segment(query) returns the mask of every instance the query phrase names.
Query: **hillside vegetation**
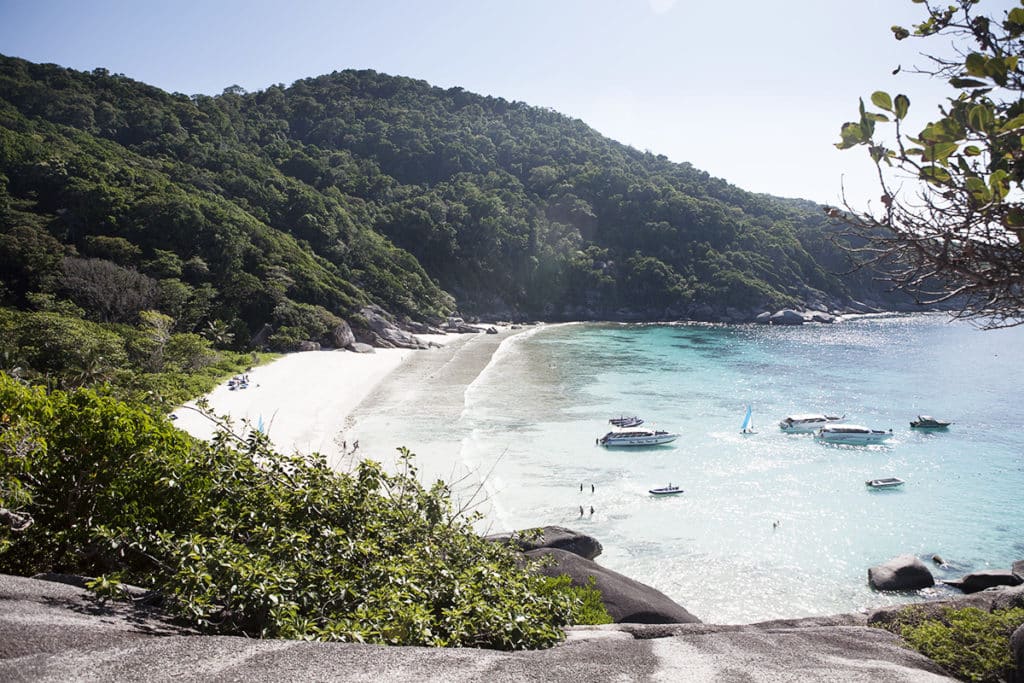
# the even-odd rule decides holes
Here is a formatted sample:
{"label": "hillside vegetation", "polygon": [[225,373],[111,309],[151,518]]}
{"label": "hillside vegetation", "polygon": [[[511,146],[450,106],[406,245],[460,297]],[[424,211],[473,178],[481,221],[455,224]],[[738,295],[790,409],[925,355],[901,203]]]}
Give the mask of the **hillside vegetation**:
{"label": "hillside vegetation", "polygon": [[[148,304],[173,317],[182,331],[216,318],[238,332],[252,332],[264,323],[316,332],[317,324],[373,301],[400,317],[427,320],[450,312],[602,317],[623,310],[654,318],[682,317],[698,306],[751,308],[852,293],[828,270],[835,255],[823,239],[827,230],[817,206],[744,192],[693,167],[619,145],[578,121],[548,110],[369,71],[340,72],[248,94],[231,87],[218,97],[173,95],[100,69],[88,74],[4,57],[0,62],[0,172],[5,302],[27,307],[29,294],[41,292],[72,301],[97,321],[130,321]],[[82,281],[128,277],[129,300],[109,302]]]}

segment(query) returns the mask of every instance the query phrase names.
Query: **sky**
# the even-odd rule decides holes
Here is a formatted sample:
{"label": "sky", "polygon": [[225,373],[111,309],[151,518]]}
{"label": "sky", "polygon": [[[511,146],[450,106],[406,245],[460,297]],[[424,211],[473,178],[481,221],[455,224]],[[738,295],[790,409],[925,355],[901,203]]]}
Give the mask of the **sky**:
{"label": "sky", "polygon": [[[694,166],[748,191],[839,204],[843,188],[853,208],[865,208],[880,195],[872,164],[862,148],[842,152],[834,148],[842,123],[857,118],[858,100],[879,89],[910,96],[912,124],[930,121],[950,91],[944,84],[909,70],[928,63],[920,52],[942,52],[937,44],[893,39],[889,26],[920,22],[924,11],[910,0],[437,0],[89,0],[0,0],[0,54],[84,70],[102,67],[172,92],[214,95],[235,84],[251,91],[344,69],[369,69],[549,108],[581,120],[611,139]],[[982,6],[1001,12],[1017,4],[1015,0],[987,0]]]}

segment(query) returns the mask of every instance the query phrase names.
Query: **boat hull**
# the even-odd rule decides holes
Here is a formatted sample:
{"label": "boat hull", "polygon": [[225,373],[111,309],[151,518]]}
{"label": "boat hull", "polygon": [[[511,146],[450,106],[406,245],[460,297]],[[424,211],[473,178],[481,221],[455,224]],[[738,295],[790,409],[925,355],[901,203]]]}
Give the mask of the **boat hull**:
{"label": "boat hull", "polygon": [[873,445],[883,443],[890,438],[891,434],[884,432],[873,432],[869,434],[846,434],[840,433],[824,434],[820,433],[814,437],[823,443],[853,445]]}
{"label": "boat hull", "polygon": [[676,440],[680,436],[677,434],[660,434],[648,436],[636,436],[616,437],[610,438],[606,437],[601,440],[601,445],[607,447],[631,447],[660,445],[670,443]]}
{"label": "boat hull", "polygon": [[898,478],[885,478],[881,479],[868,480],[865,483],[868,487],[876,489],[896,488],[902,486],[905,482]]}
{"label": "boat hull", "polygon": [[683,490],[677,487],[667,488],[669,487],[658,488],[649,490],[649,493],[656,496],[666,496],[675,495],[683,493]]}

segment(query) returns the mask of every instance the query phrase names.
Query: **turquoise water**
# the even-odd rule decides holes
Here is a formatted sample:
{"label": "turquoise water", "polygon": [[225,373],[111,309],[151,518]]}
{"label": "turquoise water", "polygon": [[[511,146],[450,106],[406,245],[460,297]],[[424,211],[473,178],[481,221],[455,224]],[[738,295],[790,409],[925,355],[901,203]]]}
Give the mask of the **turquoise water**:
{"label": "turquoise water", "polygon": [[[511,338],[467,393],[461,428],[463,459],[486,474],[495,529],[558,523],[593,534],[605,545],[600,563],[655,586],[705,620],[725,623],[843,612],[909,599],[875,593],[866,586],[866,568],[901,553],[940,554],[954,568],[935,572],[940,579],[983,568],[1003,568],[1024,557],[1024,421],[1022,417],[1024,329],[985,332],[935,316],[861,318],[827,327],[568,325]],[[888,446],[826,447],[807,435],[783,434],[776,422],[789,413],[819,411],[846,415],[848,421],[895,432]],[[639,450],[607,450],[593,445],[611,416],[634,413],[683,436],[671,445]],[[920,412],[955,421],[947,433],[917,433],[907,424]],[[908,482],[900,490],[871,491],[865,479],[895,475]],[[681,496],[654,499],[646,490],[672,482],[686,489]],[[756,435],[738,434],[746,404],[752,405]]]}
{"label": "turquoise water", "polygon": [[[463,463],[483,479],[489,528],[496,531],[556,523],[594,535],[605,546],[599,562],[659,589],[707,622],[732,623],[846,612],[920,597],[874,593],[866,586],[866,568],[902,553],[940,554],[953,568],[934,571],[940,579],[983,568],[1005,568],[1024,555],[1024,432],[1022,422],[1024,328],[986,332],[936,316],[861,317],[827,327],[580,325],[551,326],[508,338],[487,368],[467,390],[461,418],[441,435],[429,420],[408,420],[406,430],[391,424],[389,436],[425,455],[456,449]],[[822,446],[809,435],[782,434],[776,423],[785,415],[800,412],[844,413],[849,421],[895,432],[887,446]],[[603,449],[593,443],[607,428],[608,417],[638,413],[651,424],[683,434],[674,444],[643,449]],[[955,421],[947,433],[917,433],[907,423],[921,413]],[[907,482],[902,489],[882,491],[865,488],[865,479],[897,475]],[[646,491],[672,482],[686,490],[682,495],[656,499]],[[738,434],[747,404],[752,405],[755,435]]]}

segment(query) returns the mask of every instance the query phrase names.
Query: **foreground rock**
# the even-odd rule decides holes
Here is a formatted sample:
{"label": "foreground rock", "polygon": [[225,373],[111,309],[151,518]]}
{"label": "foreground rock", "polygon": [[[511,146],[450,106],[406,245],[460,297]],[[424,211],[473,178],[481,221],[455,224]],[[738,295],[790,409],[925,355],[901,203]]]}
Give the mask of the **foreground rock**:
{"label": "foreground rock", "polygon": [[588,559],[572,553],[552,548],[527,551],[526,556],[532,559],[551,557],[554,563],[540,569],[547,576],[569,575],[574,586],[586,586],[593,577],[597,589],[601,592],[602,602],[616,623],[668,624],[689,623],[700,623],[700,620],[660,591],[616,572],[603,567]]}
{"label": "foreground rock", "polygon": [[646,680],[779,682],[784,681],[919,682],[952,681],[931,660],[901,646],[897,638],[884,630],[849,625],[849,620],[812,619],[741,626],[684,625],[583,627],[571,629],[565,644],[544,651],[506,652],[472,649],[439,649],[197,636],[154,612],[123,605],[97,606],[81,588],[0,574],[0,680],[62,681],[109,680],[125,681],[242,680],[253,683],[268,681],[471,681],[556,680],[562,683]]}
{"label": "foreground rock", "polygon": [[873,589],[885,591],[892,591],[915,590],[933,586],[935,581],[933,576],[927,567],[916,556],[907,554],[899,556],[868,570],[868,580]]}

